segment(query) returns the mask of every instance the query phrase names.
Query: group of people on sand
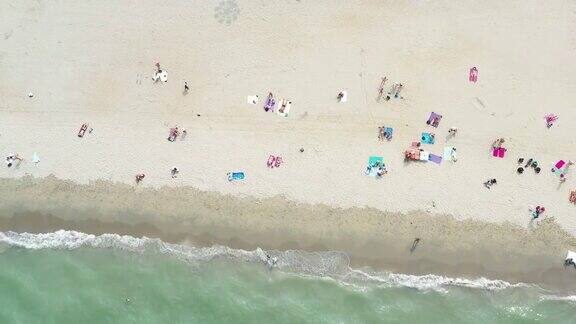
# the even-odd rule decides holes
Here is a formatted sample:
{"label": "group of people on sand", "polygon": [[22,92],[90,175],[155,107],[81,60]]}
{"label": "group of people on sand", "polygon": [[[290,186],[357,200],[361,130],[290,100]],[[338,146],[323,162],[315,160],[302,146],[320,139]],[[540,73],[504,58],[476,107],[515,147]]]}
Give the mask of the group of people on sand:
{"label": "group of people on sand", "polygon": [[7,156],[5,160],[6,164],[8,167],[12,167],[13,165],[17,166],[24,160],[17,154],[11,154]]}
{"label": "group of people on sand", "polygon": [[[402,84],[398,82],[395,82],[391,87],[386,96],[386,101],[390,100],[392,97],[396,98],[400,98],[400,93],[403,88]],[[384,96],[385,86],[385,85],[387,81],[387,77],[381,77],[381,82],[378,88],[378,95],[379,93],[377,100],[379,100]]]}

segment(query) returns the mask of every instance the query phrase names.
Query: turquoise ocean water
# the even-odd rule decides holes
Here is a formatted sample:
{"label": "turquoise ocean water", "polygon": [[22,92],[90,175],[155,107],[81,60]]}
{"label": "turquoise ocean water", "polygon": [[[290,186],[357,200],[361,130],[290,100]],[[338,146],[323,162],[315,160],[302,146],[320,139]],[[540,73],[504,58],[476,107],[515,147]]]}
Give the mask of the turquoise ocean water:
{"label": "turquoise ocean water", "polygon": [[[194,248],[164,243],[158,240],[111,235],[96,236],[61,231],[42,235],[0,233],[0,323],[534,323],[576,323],[576,296],[558,296],[534,286],[509,284],[502,281],[483,279],[470,280],[435,276],[412,276],[348,268],[346,256],[340,253],[306,253],[295,251],[241,251],[224,247]],[[267,253],[275,262],[267,261]]]}

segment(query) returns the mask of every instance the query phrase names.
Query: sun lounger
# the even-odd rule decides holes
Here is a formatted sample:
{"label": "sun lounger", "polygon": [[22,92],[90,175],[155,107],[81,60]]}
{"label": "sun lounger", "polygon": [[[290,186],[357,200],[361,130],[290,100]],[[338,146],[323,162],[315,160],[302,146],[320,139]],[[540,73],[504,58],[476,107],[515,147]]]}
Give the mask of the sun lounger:
{"label": "sun lounger", "polygon": [[280,101],[280,105],[277,111],[277,114],[280,116],[284,117],[288,117],[290,110],[291,106],[291,102],[287,100],[283,99],[281,100]]}
{"label": "sun lounger", "polygon": [[231,181],[242,180],[246,177],[245,176],[244,172],[232,172],[228,173],[228,180]]}
{"label": "sun lounger", "polygon": [[431,161],[438,164],[441,164],[442,160],[442,157],[434,154],[429,154],[429,161]]}
{"label": "sun lounger", "polygon": [[426,123],[434,127],[438,127],[440,122],[442,118],[442,115],[437,114],[434,112],[432,112],[429,117],[429,118]]}
{"label": "sun lounger", "polygon": [[422,133],[422,135],[421,139],[422,143],[429,144],[434,144],[435,140],[434,135],[430,133]]}

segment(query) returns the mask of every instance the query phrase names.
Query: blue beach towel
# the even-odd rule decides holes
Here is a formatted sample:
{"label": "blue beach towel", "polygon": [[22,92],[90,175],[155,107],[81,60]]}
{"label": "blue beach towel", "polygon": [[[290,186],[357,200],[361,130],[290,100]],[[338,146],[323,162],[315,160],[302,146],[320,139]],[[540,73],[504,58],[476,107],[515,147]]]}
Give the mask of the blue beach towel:
{"label": "blue beach towel", "polygon": [[391,127],[386,127],[385,130],[385,135],[387,140],[391,140],[393,136],[393,128]]}
{"label": "blue beach towel", "polygon": [[368,165],[370,166],[374,166],[379,163],[382,164],[384,163],[383,157],[377,156],[370,156],[369,158]]}
{"label": "blue beach towel", "polygon": [[422,133],[422,135],[421,139],[422,143],[429,144],[434,144],[434,136],[430,133]]}
{"label": "blue beach towel", "polygon": [[231,181],[238,180],[242,180],[246,177],[245,176],[244,172],[230,172],[232,173],[228,173],[228,180]]}

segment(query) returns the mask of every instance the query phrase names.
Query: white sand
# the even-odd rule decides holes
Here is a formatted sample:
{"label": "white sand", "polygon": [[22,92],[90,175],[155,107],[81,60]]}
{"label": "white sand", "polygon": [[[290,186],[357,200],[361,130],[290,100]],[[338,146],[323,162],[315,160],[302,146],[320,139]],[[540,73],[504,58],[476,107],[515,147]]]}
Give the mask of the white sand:
{"label": "white sand", "polygon": [[[240,11],[236,19],[220,23],[219,1],[33,1],[0,1],[0,155],[18,153],[27,160],[18,168],[0,167],[0,177],[43,176],[51,175],[84,183],[97,178],[132,183],[137,172],[147,174],[141,186],[184,185],[206,190],[254,196],[284,195],[291,200],[340,206],[369,206],[388,211],[422,210],[487,221],[508,221],[526,227],[531,217],[528,208],[540,204],[564,229],[576,234],[576,207],[568,202],[569,191],[576,189],[576,166],[563,186],[549,170],[557,159],[576,159],[576,138],[572,135],[576,125],[576,34],[576,3],[572,1],[346,1],[237,1]],[[428,150],[442,156],[447,129],[456,126],[460,133],[448,143],[458,148],[458,163],[403,163],[403,150],[424,131],[435,131],[438,142]],[[293,102],[289,118],[283,118],[262,109],[268,91]],[[383,155],[390,172],[380,181],[363,175],[369,155]],[[377,103],[377,88],[383,75],[388,77],[387,89],[395,82],[403,83],[403,98]],[[515,173],[517,157],[536,158],[543,169],[538,176],[531,169],[519,176]],[[491,142],[498,137],[506,138],[507,158],[498,160],[488,153]],[[185,141],[167,142],[168,130],[175,125],[188,129]],[[378,125],[394,126],[395,134],[391,143],[377,140]],[[156,61],[168,72],[168,83],[153,83],[151,79]],[[437,130],[424,124],[432,110],[445,116]],[[265,167],[269,153],[282,156],[285,163],[276,170]],[[229,184],[225,173],[240,170],[246,172],[246,181]],[[81,139],[75,135],[85,121],[95,130]],[[560,120],[547,130],[543,116],[555,112]],[[479,70],[478,83],[468,83],[468,69],[475,65]],[[348,90],[348,102],[339,104],[335,97],[342,88]],[[246,105],[246,96],[259,94],[258,105]],[[481,183],[493,177],[499,182],[489,191]],[[173,165],[181,170],[177,180],[169,175]],[[183,80],[189,81],[190,93],[183,95]],[[31,162],[34,151],[42,161],[36,165]]]}

